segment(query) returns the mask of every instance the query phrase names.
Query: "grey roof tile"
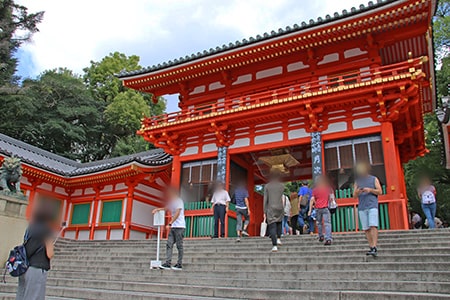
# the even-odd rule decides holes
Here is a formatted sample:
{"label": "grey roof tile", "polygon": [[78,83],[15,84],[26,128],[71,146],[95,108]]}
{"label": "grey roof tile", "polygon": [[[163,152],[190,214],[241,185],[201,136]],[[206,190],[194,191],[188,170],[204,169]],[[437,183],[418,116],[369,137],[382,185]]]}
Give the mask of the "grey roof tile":
{"label": "grey roof tile", "polygon": [[371,10],[400,0],[377,0],[376,3],[369,1],[367,5],[362,4],[357,8],[353,7],[348,11],[344,9],[341,14],[336,11],[332,16],[328,15],[324,18],[320,17],[316,20],[310,19],[308,24],[302,21],[301,26],[294,24],[292,29],[288,26],[286,30],[280,29],[277,31],[272,30],[270,34],[266,32],[262,36],[260,35],[239,41],[234,42],[230,42],[228,46],[224,44],[222,47],[211,48],[202,52],[197,52],[197,54],[186,55],[185,57],[181,57],[177,59],[140,69],[141,70],[129,71],[123,71],[115,75],[119,78],[124,78],[132,76],[139,75],[154,71],[160,70],[195,60],[196,59],[238,48],[244,46],[288,34],[292,32],[299,31],[316,26],[334,21]]}
{"label": "grey roof tile", "polygon": [[106,170],[133,162],[135,162],[150,166],[164,165],[170,163],[173,158],[161,149],[156,149],[129,155],[102,160],[86,163],[80,163],[23,142],[0,133],[0,154],[11,156],[13,155],[20,158],[24,162],[31,165],[60,175],[69,177],[93,173]]}

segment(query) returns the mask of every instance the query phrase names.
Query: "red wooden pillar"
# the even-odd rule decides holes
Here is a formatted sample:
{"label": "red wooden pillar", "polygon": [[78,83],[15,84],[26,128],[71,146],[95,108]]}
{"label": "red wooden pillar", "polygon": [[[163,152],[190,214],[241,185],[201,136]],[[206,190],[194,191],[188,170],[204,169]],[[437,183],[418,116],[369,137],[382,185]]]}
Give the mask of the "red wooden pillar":
{"label": "red wooden pillar", "polygon": [[180,188],[181,174],[181,167],[180,156],[178,155],[174,155],[172,160],[171,179],[171,186],[175,188]]}
{"label": "red wooden pillar", "polygon": [[26,219],[28,220],[30,219],[33,208],[33,204],[35,199],[36,193],[36,189],[42,182],[43,181],[33,178],[28,178],[28,180],[31,184],[30,195],[29,193],[28,200],[28,205],[26,209]]}
{"label": "red wooden pillar", "polygon": [[127,203],[125,217],[125,224],[124,239],[128,241],[130,234],[131,221],[132,213],[132,209],[134,194],[134,189],[137,184],[136,182],[132,181],[127,181],[126,183],[128,187],[127,199]]}
{"label": "red wooden pillar", "polygon": [[393,229],[408,229],[408,217],[406,200],[402,191],[405,183],[400,181],[403,178],[401,165],[399,158],[398,150],[395,141],[393,126],[391,122],[383,122],[381,125],[381,133],[386,175],[386,194],[392,199],[401,201],[401,207],[397,207],[392,204],[389,205],[389,215]]}
{"label": "red wooden pillar", "polygon": [[[230,182],[231,178],[230,167],[230,162],[231,158],[229,152],[230,151],[227,151],[226,156],[226,166],[225,185],[225,190],[229,192],[230,190]],[[228,218],[229,218],[228,214],[226,214],[225,219],[225,237],[228,237]],[[220,234],[222,234],[221,232]]]}
{"label": "red wooden pillar", "polygon": [[93,213],[92,217],[92,221],[90,225],[90,234],[89,239],[92,240],[94,239],[95,228],[97,224],[97,217],[99,208],[100,194],[102,188],[97,186],[95,187],[94,188],[95,192],[94,201]]}

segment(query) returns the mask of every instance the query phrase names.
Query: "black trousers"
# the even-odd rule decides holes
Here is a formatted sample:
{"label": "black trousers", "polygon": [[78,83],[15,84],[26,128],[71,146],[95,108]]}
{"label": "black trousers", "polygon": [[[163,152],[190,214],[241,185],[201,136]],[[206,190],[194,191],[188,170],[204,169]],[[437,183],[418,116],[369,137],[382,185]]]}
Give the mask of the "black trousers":
{"label": "black trousers", "polygon": [[299,230],[298,227],[298,215],[294,215],[296,216],[291,216],[290,222],[292,223],[290,223],[292,230],[292,234],[295,235],[297,234],[297,230]]}
{"label": "black trousers", "polygon": [[281,237],[282,229],[282,222],[277,222],[269,224],[268,223],[268,228],[269,236],[271,237],[273,246],[276,246],[277,244],[277,239]]}
{"label": "black trousers", "polygon": [[224,205],[215,205],[214,208],[214,236],[216,239],[219,235],[219,220],[220,222],[220,236],[223,237],[225,236],[225,224],[226,206]]}

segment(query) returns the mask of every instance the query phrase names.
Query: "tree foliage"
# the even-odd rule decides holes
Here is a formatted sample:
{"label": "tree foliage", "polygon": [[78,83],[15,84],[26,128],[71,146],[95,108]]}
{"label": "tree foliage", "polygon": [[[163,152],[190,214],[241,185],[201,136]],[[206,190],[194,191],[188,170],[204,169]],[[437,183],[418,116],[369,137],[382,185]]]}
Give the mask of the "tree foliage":
{"label": "tree foliage", "polygon": [[29,40],[32,34],[38,31],[37,25],[41,22],[44,14],[43,12],[31,13],[28,12],[27,8],[14,2],[13,0],[0,0],[0,87],[5,88],[5,85],[16,83],[17,79],[14,75],[17,65],[17,59],[13,56],[21,44]]}
{"label": "tree foliage", "polygon": [[[421,213],[421,204],[417,191],[418,181],[421,176],[427,176],[431,178],[437,190],[437,215],[446,220],[450,220],[450,199],[448,196],[450,193],[450,171],[445,168],[443,164],[443,146],[441,126],[433,113],[424,116],[424,124],[426,136],[426,146],[429,151],[429,153],[408,163],[404,166],[408,198],[411,209]],[[450,72],[450,0],[441,0],[437,9],[436,15],[433,26],[434,36],[434,47],[437,55],[436,59],[436,63],[439,68],[436,71],[436,86],[438,99],[449,94]]]}
{"label": "tree foliage", "polygon": [[67,69],[47,70],[35,79],[28,79],[19,84],[18,79],[14,74],[17,66],[17,59],[13,56],[21,44],[29,40],[38,30],[38,25],[43,18],[44,12],[29,13],[26,7],[17,4],[12,0],[0,0],[0,99],[2,106],[2,122],[0,122],[0,132],[58,154],[82,161],[90,161],[147,150],[153,147],[135,133],[140,127],[140,121],[143,116],[162,114],[165,110],[165,101],[162,97],[157,104],[152,103],[150,95],[125,88],[115,75],[123,70],[130,71],[141,69],[138,56],[129,56],[115,51],[99,61],[91,61],[90,65],[83,70],[84,74],[80,76]]}

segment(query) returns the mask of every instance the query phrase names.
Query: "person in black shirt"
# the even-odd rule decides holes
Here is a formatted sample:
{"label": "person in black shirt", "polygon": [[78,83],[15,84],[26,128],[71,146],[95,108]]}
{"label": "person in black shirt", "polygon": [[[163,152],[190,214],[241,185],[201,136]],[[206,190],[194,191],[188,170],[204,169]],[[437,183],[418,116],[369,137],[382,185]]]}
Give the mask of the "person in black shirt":
{"label": "person in black shirt", "polygon": [[50,261],[54,254],[53,236],[50,224],[52,219],[52,210],[50,206],[44,204],[39,201],[35,206],[31,221],[27,230],[28,236],[29,238],[25,245],[26,250],[29,262],[29,268],[24,274],[19,277],[19,283],[16,296],[16,300],[45,300],[47,273],[50,268]]}

